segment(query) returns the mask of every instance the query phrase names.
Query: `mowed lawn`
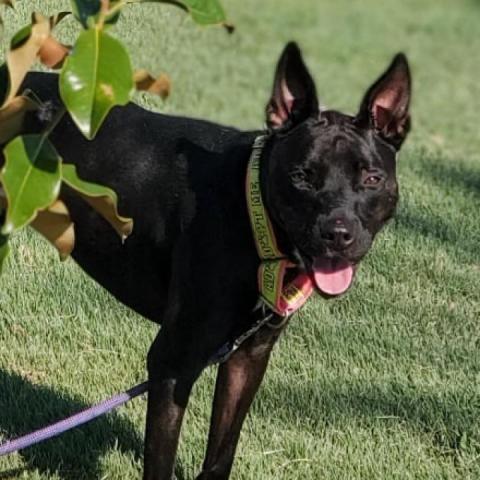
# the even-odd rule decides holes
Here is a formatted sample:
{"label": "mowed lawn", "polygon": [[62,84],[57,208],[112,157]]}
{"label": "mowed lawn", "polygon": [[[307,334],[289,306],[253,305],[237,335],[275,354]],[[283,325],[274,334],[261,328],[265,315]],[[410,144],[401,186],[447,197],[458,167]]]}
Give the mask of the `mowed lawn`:
{"label": "mowed lawn", "polygon": [[[171,74],[174,92],[167,102],[140,94],[138,101],[160,111],[206,118],[244,128],[260,127],[277,57],[286,41],[294,38],[301,44],[324,104],[354,113],[363,94],[397,51],[405,51],[411,61],[414,82],[413,131],[401,154],[398,165],[402,199],[396,219],[386,229],[359,270],[354,288],[345,297],[327,302],[317,298],[294,318],[275,351],[268,373],[245,425],[232,475],[232,479],[325,479],[480,479],[480,68],[480,0],[333,1],[319,0],[223,0],[237,31],[232,37],[217,28],[201,29],[171,6],[147,4],[130,8],[116,32],[127,42],[138,66]],[[146,378],[144,358],[157,328],[125,308],[84,275],[71,261],[61,264],[52,248],[28,230],[16,237],[14,252],[0,281],[0,440],[21,434],[80,409]],[[146,401],[139,398],[126,407],[86,427],[0,461],[0,478],[73,480],[88,479],[133,479],[141,477],[144,424]],[[184,426],[177,468],[178,479],[190,480],[199,471],[205,447],[215,370],[211,369],[197,382]],[[34,8],[48,13],[69,3],[22,0],[6,17],[7,35],[19,28]],[[59,30],[68,42],[75,24],[67,20]]]}

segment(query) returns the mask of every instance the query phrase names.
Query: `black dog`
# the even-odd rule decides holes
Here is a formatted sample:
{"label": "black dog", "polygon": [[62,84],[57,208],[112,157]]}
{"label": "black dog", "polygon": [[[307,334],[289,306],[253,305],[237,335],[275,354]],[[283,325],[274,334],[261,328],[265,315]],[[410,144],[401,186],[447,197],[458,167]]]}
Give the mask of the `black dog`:
{"label": "black dog", "polygon": [[[369,89],[356,116],[320,110],[313,81],[295,44],[289,44],[282,54],[276,72],[272,97],[267,107],[267,132],[244,132],[199,120],[172,117],[151,113],[133,105],[113,110],[94,141],[85,141],[71,120],[65,117],[50,138],[66,162],[76,164],[81,178],[110,186],[119,194],[121,214],[135,218],[134,232],[123,245],[105,221],[66,188],[62,193],[76,224],[76,245],[73,256],[83,269],[122,302],[162,327],[148,354],[149,387],[144,479],[168,480],[172,478],[180,428],[192,385],[218,349],[250,328],[254,320],[252,311],[259,297],[257,273],[260,264],[247,211],[244,180],[255,137],[268,134],[261,156],[261,192],[281,250],[307,274],[319,292],[329,296],[342,293],[351,285],[356,266],[369,249],[376,234],[394,212],[398,196],[395,174],[397,153],[409,129],[410,74],[405,55],[399,54],[378,81]],[[282,329],[264,325],[219,367],[207,453],[199,479],[228,479],[242,424],[264,374],[272,348]],[[31,74],[24,84],[55,107],[60,106],[55,75]]]}

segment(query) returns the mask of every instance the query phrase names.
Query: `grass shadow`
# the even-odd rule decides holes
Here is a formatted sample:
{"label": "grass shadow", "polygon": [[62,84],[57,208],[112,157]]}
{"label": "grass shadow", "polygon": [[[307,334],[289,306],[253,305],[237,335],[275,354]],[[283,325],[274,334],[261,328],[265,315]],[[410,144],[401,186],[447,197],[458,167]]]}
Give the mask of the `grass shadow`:
{"label": "grass shadow", "polygon": [[433,158],[430,156],[426,156],[416,164],[415,169],[419,171],[423,177],[427,178],[446,190],[460,190],[467,194],[472,194],[480,200],[480,167],[477,169],[469,167],[460,163],[447,162],[441,158]]}
{"label": "grass shadow", "polygon": [[472,234],[464,230],[459,230],[458,226],[437,215],[432,212],[426,212],[411,206],[399,210],[395,217],[394,228],[399,228],[407,230],[411,233],[430,239],[441,245],[448,247],[454,250],[457,256],[463,261],[469,262],[479,258],[478,239]]}
{"label": "grass shadow", "polygon": [[23,473],[27,471],[27,469],[25,468],[15,468],[17,469],[12,469],[4,471],[0,471],[0,480],[9,480],[19,478],[19,476]]}
{"label": "grass shadow", "polygon": [[174,479],[177,480],[187,480],[186,471],[180,459],[178,458],[177,457],[174,474]]}
{"label": "grass shadow", "polygon": [[[100,478],[99,457],[112,448],[116,447],[122,452],[131,452],[137,458],[142,455],[143,441],[131,423],[113,413],[73,431],[65,433],[61,436],[20,452],[27,465],[25,469],[37,469],[41,472],[55,472],[64,480],[76,480]],[[9,438],[13,438],[65,417],[89,406],[82,401],[47,387],[33,384],[20,376],[10,372],[0,371],[0,431]],[[0,472],[0,479],[15,478],[15,471]]]}
{"label": "grass shadow", "polygon": [[[431,203],[428,207],[422,208],[409,204],[403,204],[395,216],[394,228],[400,228],[433,240],[439,244],[453,249],[457,255],[467,262],[479,258],[478,239],[473,226],[462,225],[460,229],[458,220],[455,216],[449,215],[436,207],[435,203]],[[460,192],[472,199],[474,203],[480,202],[480,168],[468,167],[460,163],[447,162],[440,157],[433,157],[429,154],[421,157],[415,165],[415,171],[426,183],[434,185],[442,189],[446,197],[451,194]],[[473,210],[476,205],[472,205]]]}
{"label": "grass shadow", "polygon": [[478,454],[480,450],[480,438],[477,431],[478,419],[480,415],[480,396],[472,391],[452,391],[439,393],[434,387],[430,390],[392,381],[386,384],[379,385],[368,383],[356,384],[320,385],[313,383],[306,383],[300,386],[281,381],[271,383],[263,392],[255,408],[262,416],[275,411],[275,420],[282,424],[290,423],[307,418],[309,422],[316,431],[321,430],[323,425],[331,425],[339,429],[351,428],[352,420],[360,421],[366,425],[372,426],[379,421],[392,421],[403,425],[410,430],[431,435],[435,446],[442,452],[458,453],[463,447],[462,440],[468,437]]}

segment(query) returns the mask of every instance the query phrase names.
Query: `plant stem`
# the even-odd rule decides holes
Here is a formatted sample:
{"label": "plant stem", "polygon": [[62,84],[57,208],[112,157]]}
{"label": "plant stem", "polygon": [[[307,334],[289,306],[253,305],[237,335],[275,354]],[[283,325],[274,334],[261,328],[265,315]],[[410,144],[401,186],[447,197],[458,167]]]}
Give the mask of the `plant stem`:
{"label": "plant stem", "polygon": [[116,3],[113,7],[112,6],[108,12],[108,16],[113,16],[129,3],[128,1],[123,0]]}
{"label": "plant stem", "polygon": [[54,117],[50,123],[46,128],[42,134],[42,144],[55,128],[63,117],[66,112],[66,109],[63,105],[56,113]]}
{"label": "plant stem", "polygon": [[105,21],[106,18],[109,12],[110,1],[108,0],[100,0],[101,4],[101,7],[98,20],[97,27],[99,30],[103,29]]}

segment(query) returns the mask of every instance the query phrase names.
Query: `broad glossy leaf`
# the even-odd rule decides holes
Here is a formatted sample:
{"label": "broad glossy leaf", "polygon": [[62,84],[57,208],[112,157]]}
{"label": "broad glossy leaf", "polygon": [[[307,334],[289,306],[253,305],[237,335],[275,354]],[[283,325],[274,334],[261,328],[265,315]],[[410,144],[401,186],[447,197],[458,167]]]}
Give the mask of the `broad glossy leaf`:
{"label": "broad glossy leaf", "polygon": [[7,214],[1,233],[6,235],[26,225],[34,219],[38,211],[47,208],[57,199],[61,183],[60,157],[50,142],[41,135],[25,135],[14,138],[4,149],[5,165],[0,173],[0,177],[8,202]]}
{"label": "broad glossy leaf", "polygon": [[133,220],[119,215],[117,207],[118,203],[117,196],[114,191],[104,186],[84,181],[78,177],[75,166],[70,164],[62,164],[62,177],[64,182],[79,193],[84,200],[107,220],[116,231],[123,239],[129,236],[133,229]]}
{"label": "broad glossy leaf", "polygon": [[8,237],[0,234],[0,274],[2,271],[2,269],[4,265],[5,260],[9,252]]}
{"label": "broad glossy leaf", "polygon": [[8,142],[21,132],[25,116],[28,112],[33,111],[38,109],[38,104],[31,99],[23,96],[18,96],[13,99],[4,107],[0,109],[0,144],[5,144]]}
{"label": "broad glossy leaf", "polygon": [[66,259],[74,249],[75,239],[74,225],[71,220],[69,212],[62,200],[58,200],[45,210],[39,211],[37,216],[30,225],[53,244],[58,251],[62,260]]}
{"label": "broad glossy leaf", "polygon": [[134,80],[135,84],[137,90],[142,91],[146,91],[158,95],[163,99],[167,98],[169,96],[171,88],[171,83],[169,77],[165,74],[161,74],[156,78],[151,75],[147,70],[142,69],[135,72],[134,76]]}
{"label": "broad glossy leaf", "polygon": [[38,14],[34,14],[34,23],[31,27],[31,32],[28,39],[22,41],[19,47],[9,51],[7,54],[7,61],[9,76],[9,83],[8,94],[5,103],[11,100],[16,94],[26,74],[34,62],[43,43],[48,37],[50,33],[50,24],[48,19]]}
{"label": "broad glossy leaf", "polygon": [[60,78],[60,93],[64,103],[81,132],[90,140],[94,137],[111,108],[116,105],[124,105],[129,101],[133,86],[133,75],[129,57],[123,45],[103,31],[96,29],[90,29],[81,33],[71,53],[65,61]]}
{"label": "broad glossy leaf", "polygon": [[189,12],[195,22],[202,25],[221,24],[231,29],[234,29],[231,25],[226,23],[226,18],[225,13],[219,0],[139,0],[143,2],[149,2],[166,3],[175,5]]}

